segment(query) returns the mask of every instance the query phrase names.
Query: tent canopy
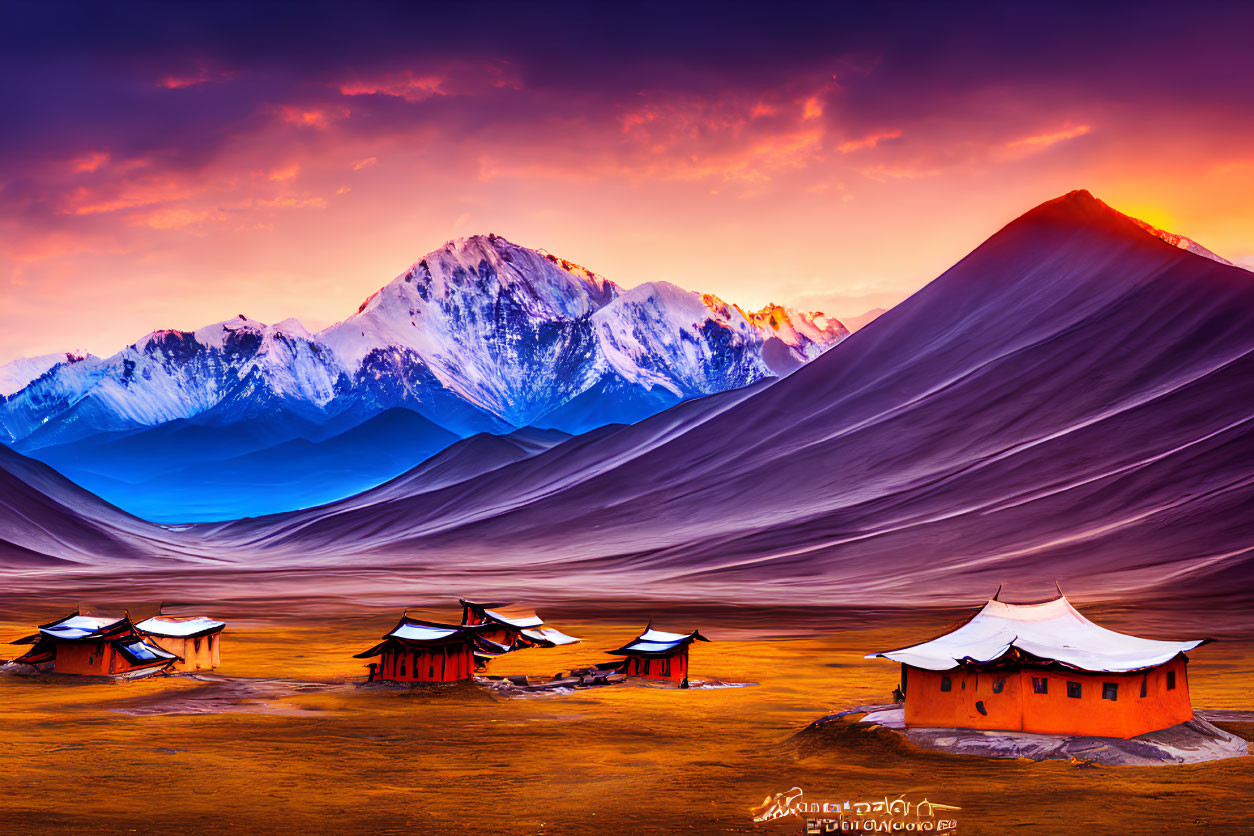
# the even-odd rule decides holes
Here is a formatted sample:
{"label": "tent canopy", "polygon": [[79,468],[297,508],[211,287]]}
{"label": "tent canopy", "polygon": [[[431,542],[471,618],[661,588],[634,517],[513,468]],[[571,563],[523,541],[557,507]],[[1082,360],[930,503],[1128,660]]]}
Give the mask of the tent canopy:
{"label": "tent canopy", "polygon": [[953,669],[965,663],[985,663],[1001,659],[1014,649],[1042,661],[1059,663],[1076,669],[1097,672],[1126,672],[1160,665],[1209,640],[1167,641],[1147,639],[1112,631],[1090,621],[1077,611],[1063,595],[1053,600],[1035,604],[1013,604],[990,599],[977,614],[957,629],[932,640],[900,649],[867,654],[866,658],[884,658],[914,667],[937,671]]}

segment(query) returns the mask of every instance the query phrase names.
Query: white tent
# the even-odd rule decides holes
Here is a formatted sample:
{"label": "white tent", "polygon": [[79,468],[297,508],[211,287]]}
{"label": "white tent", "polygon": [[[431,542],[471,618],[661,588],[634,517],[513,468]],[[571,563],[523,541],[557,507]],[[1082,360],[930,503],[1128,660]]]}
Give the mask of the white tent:
{"label": "white tent", "polygon": [[984,663],[1002,658],[1014,648],[1037,659],[1056,662],[1081,670],[1100,672],[1118,672],[1144,669],[1165,663],[1180,653],[1191,650],[1208,640],[1166,641],[1147,639],[1116,632],[1094,624],[1077,611],[1063,595],[1056,599],[1039,604],[1014,604],[991,600],[970,620],[953,631],[930,641],[900,649],[868,654],[866,658],[884,658],[917,668],[937,671],[954,669],[964,662]]}

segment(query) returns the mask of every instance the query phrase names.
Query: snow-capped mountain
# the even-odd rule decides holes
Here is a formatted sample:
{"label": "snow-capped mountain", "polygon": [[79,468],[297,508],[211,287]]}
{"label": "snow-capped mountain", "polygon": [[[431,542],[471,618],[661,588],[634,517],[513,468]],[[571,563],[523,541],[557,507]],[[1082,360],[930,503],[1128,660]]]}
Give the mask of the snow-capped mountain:
{"label": "snow-capped mountain", "polygon": [[279,400],[297,411],[320,409],[335,396],[343,374],[339,361],[292,319],[271,327],[242,316],[190,332],[173,330],[155,331],[109,358],[58,365],[0,403],[0,421],[8,439],[39,446],[97,433],[153,426],[237,404],[257,403],[264,392],[269,407]]}
{"label": "snow-capped mountain", "polygon": [[588,427],[569,416],[552,415],[586,391],[634,402],[644,399],[660,408],[683,399],[742,386],[778,372],[763,356],[763,347],[773,336],[782,341],[798,366],[848,334],[837,321],[824,322],[821,314],[796,314],[775,306],[754,314],[667,283],[649,283],[627,290],[576,264],[488,235],[459,239],[426,256],[370,298],[355,315],[318,334],[353,374],[373,356],[401,351],[424,366],[442,385],[515,427],[541,423],[574,432]]}
{"label": "snow-capped mountain", "polygon": [[82,351],[71,351],[18,359],[0,366],[0,398],[9,396],[19,391],[58,365],[78,363],[85,361],[94,361],[100,359]]}
{"label": "snow-capped mountain", "polygon": [[610,421],[634,420],[684,399],[737,387],[795,368],[849,334],[838,321],[773,305],[755,313],[666,283],[649,283],[627,290],[571,262],[489,235],[454,240],[422,259],[365,301],[355,314],[314,336],[293,319],[269,326],[241,316],[192,331],[155,331],[109,358],[80,362],[32,361],[13,375],[41,373],[0,401],[0,439],[30,450],[102,432],[132,430],[184,419],[213,425],[278,416],[298,417],[316,425],[338,420],[340,430],[393,407],[405,407],[460,436],[534,424],[575,432]]}
{"label": "snow-capped mountain", "polygon": [[1150,234],[1171,245],[1228,266],[1236,266],[1234,263],[1222,257],[1188,237],[1178,234],[1165,231],[1153,226],[1145,221],[1125,215],[1137,225]]}

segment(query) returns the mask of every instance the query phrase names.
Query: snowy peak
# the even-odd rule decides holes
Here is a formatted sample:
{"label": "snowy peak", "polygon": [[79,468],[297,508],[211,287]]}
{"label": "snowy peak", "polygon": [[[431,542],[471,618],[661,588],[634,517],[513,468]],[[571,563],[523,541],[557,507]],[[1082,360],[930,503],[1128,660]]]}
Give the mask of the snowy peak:
{"label": "snowy peak", "polygon": [[[0,432],[11,441],[22,440],[38,430],[58,441],[62,429],[76,436],[106,431],[151,426],[200,414],[230,399],[248,398],[258,391],[302,407],[319,408],[334,399],[343,372],[333,353],[311,339],[294,320],[275,327],[241,316],[192,331],[165,329],[152,332],[111,357],[57,365],[0,404]],[[275,407],[272,403],[258,406],[263,410]]]}
{"label": "snowy peak", "polygon": [[82,350],[74,350],[66,352],[49,354],[26,358],[20,358],[0,366],[0,398],[14,394],[57,366],[63,364],[72,364],[88,361],[99,362],[99,359]]}
{"label": "snowy peak", "polygon": [[1135,217],[1127,216],[1137,225],[1153,236],[1173,246],[1228,266],[1235,266],[1234,264],[1187,237],[1159,229]]}
{"label": "snowy peak", "polygon": [[702,298],[704,305],[727,319],[737,314],[758,329],[766,339],[777,337],[803,361],[813,358],[849,335],[850,331],[840,320],[820,312],[804,312],[770,302],[760,310],[747,312],[736,305],[732,305],[712,294],[704,294]]}
{"label": "snowy peak", "polygon": [[519,300],[530,302],[529,308],[533,313],[583,316],[613,300],[618,291],[617,285],[581,266],[542,251],[518,246],[495,234],[487,234],[447,241],[443,247],[428,254],[364,303],[359,313],[370,309],[387,289],[405,284],[413,286],[415,294],[426,301],[463,295],[467,289],[474,291],[512,289]]}
{"label": "snowy peak", "polygon": [[1135,234],[1134,226],[1168,244],[1216,262],[1230,266],[1234,264],[1187,237],[1160,229],[1142,220],[1118,211],[1086,190],[1073,191],[1037,206],[1021,217],[1019,221],[1038,221],[1091,224],[1102,225],[1111,230],[1112,234]]}
{"label": "snowy peak", "polygon": [[841,321],[820,312],[805,312],[797,311],[775,304],[769,304],[762,309],[748,314],[749,320],[778,338],[791,348],[803,354],[806,360],[813,359],[831,346],[848,336],[850,332]]}

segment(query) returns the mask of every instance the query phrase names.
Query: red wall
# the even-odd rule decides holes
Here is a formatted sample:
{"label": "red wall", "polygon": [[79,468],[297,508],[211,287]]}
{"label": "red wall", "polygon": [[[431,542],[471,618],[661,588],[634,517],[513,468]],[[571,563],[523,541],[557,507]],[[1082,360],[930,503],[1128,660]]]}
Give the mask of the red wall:
{"label": "red wall", "polygon": [[627,676],[681,682],[688,674],[688,651],[686,646],[674,653],[664,656],[629,656],[623,670]]}
{"label": "red wall", "polygon": [[466,644],[431,647],[386,649],[378,658],[379,669],[376,675],[376,680],[407,682],[448,682],[469,679],[473,673],[473,659],[471,646]]}

